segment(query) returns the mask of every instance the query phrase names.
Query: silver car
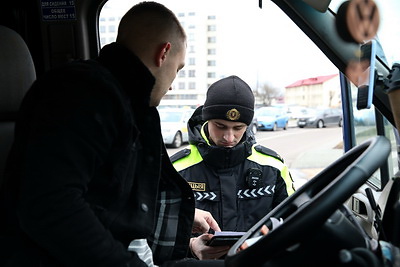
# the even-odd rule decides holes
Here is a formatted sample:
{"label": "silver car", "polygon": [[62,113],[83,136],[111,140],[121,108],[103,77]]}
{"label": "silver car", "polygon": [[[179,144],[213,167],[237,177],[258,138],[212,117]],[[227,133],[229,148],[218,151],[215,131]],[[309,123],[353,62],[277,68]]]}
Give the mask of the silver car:
{"label": "silver car", "polygon": [[188,134],[187,123],[194,111],[193,109],[177,108],[163,108],[159,110],[160,117],[161,123],[161,127],[163,139],[167,147],[179,148],[184,143],[188,142]]}

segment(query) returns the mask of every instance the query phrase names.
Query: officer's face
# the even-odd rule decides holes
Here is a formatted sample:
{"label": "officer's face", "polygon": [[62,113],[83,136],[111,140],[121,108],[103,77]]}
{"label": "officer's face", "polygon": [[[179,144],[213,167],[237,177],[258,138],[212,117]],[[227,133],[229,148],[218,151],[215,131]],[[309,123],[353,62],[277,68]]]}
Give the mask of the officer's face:
{"label": "officer's face", "polygon": [[247,124],[240,122],[235,122],[218,119],[209,120],[208,126],[209,134],[209,138],[213,141],[215,145],[223,147],[233,147],[237,145],[242,138],[247,128]]}

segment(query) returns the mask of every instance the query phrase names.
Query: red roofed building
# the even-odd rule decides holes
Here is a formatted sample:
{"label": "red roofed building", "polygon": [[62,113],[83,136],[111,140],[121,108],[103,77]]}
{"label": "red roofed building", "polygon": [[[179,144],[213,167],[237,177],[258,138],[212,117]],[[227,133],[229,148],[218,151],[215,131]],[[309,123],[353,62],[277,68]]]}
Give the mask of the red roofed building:
{"label": "red roofed building", "polygon": [[285,87],[285,104],[290,105],[299,105],[309,107],[317,107],[321,106],[332,107],[339,107],[341,104],[339,74],[335,74],[331,75],[321,76],[299,80]]}

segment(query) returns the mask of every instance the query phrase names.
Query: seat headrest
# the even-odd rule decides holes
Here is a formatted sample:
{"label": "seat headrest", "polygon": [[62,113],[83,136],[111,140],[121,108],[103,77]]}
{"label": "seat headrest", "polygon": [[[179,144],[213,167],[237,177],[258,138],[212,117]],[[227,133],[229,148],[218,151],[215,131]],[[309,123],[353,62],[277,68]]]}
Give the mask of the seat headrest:
{"label": "seat headrest", "polygon": [[15,120],[16,114],[19,108],[21,102],[25,94],[36,78],[36,74],[32,58],[28,48],[21,36],[14,31],[4,26],[0,25],[0,121],[6,121]]}

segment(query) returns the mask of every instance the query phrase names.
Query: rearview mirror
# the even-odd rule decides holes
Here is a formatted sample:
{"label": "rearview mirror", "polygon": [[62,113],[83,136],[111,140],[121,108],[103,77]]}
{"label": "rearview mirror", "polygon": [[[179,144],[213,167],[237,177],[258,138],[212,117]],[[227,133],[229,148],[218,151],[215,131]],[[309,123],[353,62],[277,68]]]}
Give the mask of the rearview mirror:
{"label": "rearview mirror", "polygon": [[365,68],[363,73],[360,75],[357,86],[358,87],[357,102],[357,110],[365,109],[369,109],[372,103],[373,93],[375,81],[375,68],[376,46],[376,40],[372,40],[362,45],[361,46],[361,50],[360,61],[361,65]]}

